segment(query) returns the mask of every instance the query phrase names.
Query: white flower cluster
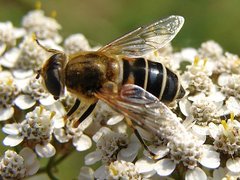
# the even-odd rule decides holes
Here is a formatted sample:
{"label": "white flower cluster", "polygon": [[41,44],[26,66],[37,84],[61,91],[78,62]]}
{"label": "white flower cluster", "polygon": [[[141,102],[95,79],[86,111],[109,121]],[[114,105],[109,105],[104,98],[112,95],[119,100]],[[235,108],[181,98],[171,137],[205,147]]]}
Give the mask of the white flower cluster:
{"label": "white flower cluster", "polygon": [[[162,103],[144,104],[143,109],[146,108],[146,113],[142,114],[144,122],[140,122],[136,128],[145,144],[145,148],[131,129],[127,125],[124,115],[117,113],[102,101],[98,102],[93,113],[82,122],[78,123],[78,119],[86,107],[82,105],[70,118],[66,118],[66,113],[73,104],[75,98],[69,94],[57,101],[46,91],[40,79],[36,79],[36,73],[51,55],[37,44],[32,35],[35,34],[43,47],[57,49],[63,51],[69,55],[82,51],[95,51],[98,47],[92,48],[85,37],[81,34],[74,34],[63,40],[59,33],[61,26],[54,18],[45,16],[42,10],[33,10],[23,17],[21,29],[14,27],[11,22],[0,22],[0,119],[2,127],[2,132],[6,135],[3,141],[4,146],[16,147],[16,152],[12,150],[7,150],[0,159],[0,179],[20,179],[37,174],[40,167],[37,158],[50,158],[47,167],[41,167],[41,174],[44,170],[53,180],[55,175],[53,170],[72,150],[81,151],[89,150],[83,160],[79,165],[79,179],[162,179],[168,178],[173,179],[201,180],[214,179],[235,179],[240,178],[240,124],[239,120],[240,112],[240,61],[238,56],[228,52],[224,52],[220,45],[213,41],[204,42],[199,49],[185,48],[178,52],[174,52],[171,44],[146,57],[154,61],[159,61],[179,75],[182,84],[187,94],[179,101],[174,102],[168,107]],[[125,104],[126,108],[131,112],[132,106]]]}

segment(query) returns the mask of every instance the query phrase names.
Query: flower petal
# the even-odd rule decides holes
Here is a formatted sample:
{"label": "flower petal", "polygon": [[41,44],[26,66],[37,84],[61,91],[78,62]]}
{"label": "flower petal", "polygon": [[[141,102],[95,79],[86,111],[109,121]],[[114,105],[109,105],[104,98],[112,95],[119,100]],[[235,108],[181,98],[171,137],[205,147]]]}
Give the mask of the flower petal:
{"label": "flower petal", "polygon": [[54,135],[57,140],[61,143],[65,143],[69,141],[72,137],[71,136],[66,134],[65,130],[62,128],[58,128],[60,129],[54,129]]}
{"label": "flower petal", "polygon": [[119,153],[124,157],[126,157],[136,153],[136,151],[137,153],[140,147],[139,143],[135,142],[132,142],[128,144],[127,148],[125,148],[121,149]]}
{"label": "flower petal", "polygon": [[219,129],[217,125],[211,122],[212,123],[209,123],[208,127],[209,125],[209,133],[212,138],[216,139],[220,132],[219,133]]}
{"label": "flower petal", "polygon": [[204,136],[209,134],[208,129],[208,127],[196,125],[195,124],[192,128],[194,132],[198,134],[199,135],[204,135]]}
{"label": "flower petal", "polygon": [[150,172],[154,170],[155,163],[154,160],[147,158],[141,158],[143,159],[139,159],[135,164],[135,168],[136,167],[138,172],[141,173],[146,173]]}
{"label": "flower petal", "polygon": [[204,145],[203,146],[204,148],[203,153],[200,159],[199,158],[199,163],[208,168],[215,168],[219,167],[220,163],[220,157],[219,153],[213,150],[210,149],[212,148]]}
{"label": "flower petal", "polygon": [[80,137],[74,138],[73,139],[73,144],[76,148],[78,151],[84,151],[88,149],[92,146],[92,143],[91,138],[90,138],[86,135],[82,134]]}
{"label": "flower petal", "polygon": [[10,107],[11,108],[1,108],[0,106],[0,121],[4,121],[9,119],[13,116],[14,112],[14,108]]}
{"label": "flower petal", "polygon": [[115,116],[114,116],[107,121],[107,125],[114,125],[118,123],[123,120],[124,116],[122,115],[117,115]]}
{"label": "flower petal", "polygon": [[2,66],[10,68],[13,68],[19,55],[20,51],[18,48],[12,48],[12,49],[5,53],[4,56],[0,57],[0,61],[2,65]]}
{"label": "flower petal", "polygon": [[19,154],[24,158],[24,161],[25,165],[31,165],[33,161],[37,158],[36,154],[32,151],[33,150],[27,147],[26,147],[22,149]]}
{"label": "flower petal", "polygon": [[225,177],[227,173],[227,169],[225,168],[219,167],[219,168],[214,170],[213,173],[213,180],[220,180],[221,178],[221,180]]}
{"label": "flower petal", "polygon": [[190,112],[190,109],[191,105],[190,101],[185,98],[181,99],[179,102],[179,106],[181,111],[185,116],[189,116]]}
{"label": "flower petal", "polygon": [[48,106],[56,102],[56,100],[52,97],[54,96],[50,95],[45,98],[41,98],[39,101],[42,105],[47,106]]}
{"label": "flower petal", "polygon": [[[155,159],[160,159],[167,155],[169,151],[169,148],[168,147],[163,145],[161,146],[155,146],[151,145],[147,147],[150,148],[148,149],[156,155],[154,158]],[[148,157],[149,157],[151,156],[148,151],[144,150],[144,155]]]}
{"label": "flower petal", "polygon": [[26,95],[20,95],[15,99],[15,103],[17,107],[18,106],[20,109],[24,110],[28,109],[34,106],[36,102],[33,98],[30,97],[32,96]]}
{"label": "flower petal", "polygon": [[27,175],[29,175],[29,176],[34,174],[39,170],[40,166],[40,164],[38,160],[37,161],[37,157],[36,155],[30,148],[26,147],[21,150],[19,154],[24,158],[24,163],[27,170]]}
{"label": "flower petal", "polygon": [[19,38],[25,35],[26,35],[26,30],[23,28],[14,28],[14,36],[15,38]]}
{"label": "flower petal", "polygon": [[34,74],[33,70],[29,70],[15,69],[14,71],[13,69],[13,73],[14,77],[15,77],[19,79],[24,79],[30,77]]}
{"label": "flower petal", "polygon": [[155,169],[157,173],[158,174],[162,176],[167,176],[171,174],[174,170],[176,166],[176,164],[170,159],[163,159],[159,160],[156,164],[155,162],[154,170]]}
{"label": "flower petal", "polygon": [[101,152],[99,151],[95,151],[93,152],[92,152],[86,155],[85,158],[85,164],[87,165],[91,165],[101,160],[102,156]]}
{"label": "flower petal", "polygon": [[198,167],[194,168],[196,169],[190,170],[191,169],[187,170],[185,177],[185,180],[207,180],[207,177],[204,171]]}
{"label": "flower petal", "polygon": [[4,138],[3,143],[4,145],[8,146],[13,147],[19,144],[23,141],[24,138],[21,136],[8,135],[8,136]]}
{"label": "flower petal", "polygon": [[123,156],[123,153],[118,153],[117,158],[117,160],[122,160],[128,162],[133,162],[137,156],[139,154],[136,152],[134,153],[130,153],[132,154],[125,156],[127,155]]}
{"label": "flower petal", "polygon": [[32,174],[36,174],[40,167],[40,165],[39,161],[35,160],[37,161],[35,161],[30,165],[32,166],[27,167],[27,172],[25,173],[29,176],[34,175]]}
{"label": "flower petal", "polygon": [[62,128],[63,128],[65,124],[64,119],[62,118],[54,118],[53,121],[53,127],[55,128],[59,128],[57,129]]}
{"label": "flower petal", "polygon": [[224,86],[227,85],[231,76],[230,74],[226,73],[222,73],[218,78],[218,83],[220,86]]}
{"label": "flower petal", "polygon": [[227,160],[226,165],[227,169],[232,172],[235,173],[240,173],[240,158],[231,159],[231,158]]}
{"label": "flower petal", "polygon": [[240,113],[240,102],[234,97],[229,97],[227,101],[226,99],[226,106],[228,110],[234,113],[234,115],[239,115]]}
{"label": "flower petal", "polygon": [[16,123],[12,123],[14,124],[5,124],[5,125],[2,129],[3,132],[10,135],[18,135],[19,133],[19,127],[20,125]]}
{"label": "flower petal", "polygon": [[104,165],[101,166],[97,169],[96,169],[94,173],[94,177],[97,179],[106,179],[107,175],[106,174],[106,169]]}
{"label": "flower petal", "polygon": [[0,57],[6,49],[6,44],[1,42],[0,45]]}
{"label": "flower petal", "polygon": [[80,179],[87,180],[93,180],[94,178],[94,172],[91,168],[87,167],[86,168],[85,166],[81,168],[79,176],[78,175],[78,180],[82,180]]}
{"label": "flower petal", "polygon": [[43,157],[48,158],[53,156],[56,152],[56,150],[54,146],[49,143],[45,145],[43,145],[37,144],[35,147],[36,153],[41,157]]}
{"label": "flower petal", "polygon": [[94,142],[98,142],[98,141],[102,136],[111,132],[111,130],[110,129],[106,127],[104,127],[100,128],[97,132],[97,134],[96,132],[92,138]]}

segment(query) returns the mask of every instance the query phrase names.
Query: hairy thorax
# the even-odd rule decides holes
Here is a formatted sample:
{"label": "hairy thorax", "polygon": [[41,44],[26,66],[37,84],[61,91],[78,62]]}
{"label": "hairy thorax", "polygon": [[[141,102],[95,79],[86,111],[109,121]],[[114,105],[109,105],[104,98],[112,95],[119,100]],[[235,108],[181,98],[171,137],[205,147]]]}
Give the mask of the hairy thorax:
{"label": "hairy thorax", "polygon": [[65,68],[65,83],[68,91],[74,94],[82,100],[91,101],[96,101],[95,96],[94,98],[94,93],[99,91],[104,85],[106,83],[110,82],[117,83],[118,79],[119,69],[119,65],[117,61],[113,58],[107,56],[101,53],[93,52],[87,52],[89,53],[79,54],[75,55],[67,64]]}

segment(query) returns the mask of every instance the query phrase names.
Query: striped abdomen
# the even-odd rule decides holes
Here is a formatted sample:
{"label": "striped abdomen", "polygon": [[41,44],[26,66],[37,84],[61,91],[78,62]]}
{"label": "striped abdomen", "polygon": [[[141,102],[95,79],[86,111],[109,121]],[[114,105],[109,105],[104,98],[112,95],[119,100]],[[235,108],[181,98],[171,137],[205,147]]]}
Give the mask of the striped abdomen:
{"label": "striped abdomen", "polygon": [[127,83],[139,85],[147,91],[159,98],[159,100],[163,101],[164,102],[170,102],[176,99],[182,98],[184,96],[185,92],[182,86],[180,85],[178,76],[170,70],[163,65],[163,64],[151,61],[149,61],[143,58],[137,58],[129,60],[130,59],[124,59],[123,57],[123,79],[122,83],[125,84]]}

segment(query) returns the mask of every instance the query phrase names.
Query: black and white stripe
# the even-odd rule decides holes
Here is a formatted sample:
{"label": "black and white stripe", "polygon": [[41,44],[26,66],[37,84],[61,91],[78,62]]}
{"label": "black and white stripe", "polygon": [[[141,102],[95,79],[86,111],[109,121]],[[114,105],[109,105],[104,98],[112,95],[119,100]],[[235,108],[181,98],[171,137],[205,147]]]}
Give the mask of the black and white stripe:
{"label": "black and white stripe", "polygon": [[125,59],[123,57],[123,69],[122,84],[131,83],[133,83],[143,88],[164,102],[171,102],[177,98],[178,98],[180,90],[180,86],[179,79],[177,75],[167,68],[161,63],[150,61],[147,60],[143,58]]}

